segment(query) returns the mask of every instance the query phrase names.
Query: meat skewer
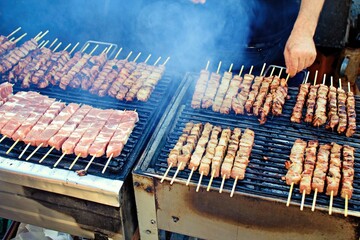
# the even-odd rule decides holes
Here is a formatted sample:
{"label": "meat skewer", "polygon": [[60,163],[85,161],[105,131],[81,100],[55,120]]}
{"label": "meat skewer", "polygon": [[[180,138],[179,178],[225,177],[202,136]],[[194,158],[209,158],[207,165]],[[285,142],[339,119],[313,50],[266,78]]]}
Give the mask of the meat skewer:
{"label": "meat skewer", "polygon": [[303,170],[304,155],[307,143],[301,139],[297,139],[294,144],[291,150],[290,157],[290,161],[285,161],[285,166],[288,171],[285,177],[287,186],[288,185],[290,185],[290,188],[288,198],[286,205],[286,206],[290,206],[291,197],[293,189],[294,184],[298,184],[300,182],[301,178],[301,174]]}
{"label": "meat skewer", "polygon": [[329,90],[328,98],[329,106],[328,121],[326,127],[327,129],[331,128],[333,130],[335,127],[339,122],[338,110],[337,97],[337,90],[333,85],[333,78],[331,75],[331,84]]}
{"label": "meat skewer", "polygon": [[340,160],[341,154],[342,146],[335,143],[332,143],[332,147],[330,157],[330,162],[329,169],[328,173],[326,177],[327,186],[326,191],[326,195],[330,195],[329,211],[329,215],[333,214],[332,213],[333,197],[337,196],[339,188],[341,176],[341,158]]}
{"label": "meat skewer", "polygon": [[309,93],[310,83],[307,83],[308,78],[309,76],[309,72],[307,72],[306,79],[304,83],[300,85],[299,90],[299,94],[298,92],[296,103],[293,109],[293,111],[291,117],[291,122],[293,122],[300,123],[301,121],[303,108],[308,94]]}
{"label": "meat skewer", "polygon": [[274,96],[276,97],[273,100],[272,110],[272,114],[275,116],[280,116],[282,113],[284,104],[288,94],[288,87],[287,83],[289,76],[288,74],[286,79],[281,78],[283,79],[280,80],[280,85],[277,89]]}
{"label": "meat skewer", "polygon": [[210,134],[213,128],[213,125],[209,123],[206,123],[203,130],[202,134],[198,142],[194,152],[191,157],[190,162],[188,166],[189,169],[191,169],[191,172],[186,183],[186,185],[189,185],[191,179],[194,171],[197,170],[197,169],[200,164],[202,158],[206,149],[206,146],[209,140]]}
{"label": "meat skewer", "polygon": [[219,73],[222,62],[220,60],[217,71],[216,73],[211,73],[210,78],[208,82],[206,90],[204,94],[201,105],[202,108],[207,108],[212,107],[216,93],[216,92],[218,88],[221,76]]}
{"label": "meat skewer", "polygon": [[186,142],[187,138],[189,135],[194,125],[192,122],[188,122],[190,123],[186,123],[185,127],[182,132],[182,134],[179,138],[173,149],[170,151],[168,159],[167,158],[168,167],[162,178],[160,182],[162,183],[166,177],[171,167],[176,166],[178,161],[178,157],[181,153],[183,147]]}
{"label": "meat skewer", "polygon": [[248,98],[245,103],[245,108],[248,114],[251,114],[252,112],[255,101],[256,100],[259,93],[260,85],[261,87],[264,80],[264,77],[262,76],[266,63],[264,63],[260,75],[255,77],[254,82],[251,87],[251,90],[249,94]]}
{"label": "meat skewer", "polygon": [[311,186],[312,190],[314,190],[314,197],[312,207],[312,211],[316,210],[315,209],[317,194],[318,192],[322,193],[324,190],[326,175],[328,168],[331,145],[329,144],[323,144],[325,145],[320,145],[317,156],[317,160],[315,168]]}
{"label": "meat skewer", "polygon": [[[260,111],[260,118],[259,120],[260,124],[264,124],[267,120],[267,116],[268,116],[271,110],[273,102],[273,99],[275,99],[275,95],[276,91],[280,84],[280,78],[277,76],[276,76],[272,78],[272,81],[270,85],[270,92],[267,93],[264,104],[261,108]],[[275,69],[274,66],[271,72],[270,77],[272,77]]]}
{"label": "meat skewer", "polygon": [[228,90],[225,96],[221,106],[220,109],[220,113],[227,114],[229,114],[231,110],[231,105],[233,97],[234,97],[237,95],[243,79],[241,76],[244,66],[243,64],[238,75],[233,76],[233,77],[230,82]]}
{"label": "meat skewer", "polygon": [[339,79],[338,98],[338,108],[339,122],[337,130],[339,134],[344,133],[346,130],[348,118],[347,116],[346,105],[346,101],[347,97],[345,91],[342,89],[341,84],[341,79]]}
{"label": "meat skewer", "polygon": [[343,159],[342,176],[343,174],[342,182],[341,197],[345,199],[345,207],[344,216],[347,217],[348,213],[348,200],[351,199],[353,191],[354,171],[354,148],[347,145],[344,145],[343,150]]}
{"label": "meat skewer", "polygon": [[304,121],[308,123],[310,123],[313,121],[313,117],[315,108],[317,94],[319,86],[316,83],[318,72],[317,70],[315,73],[314,82],[314,83],[311,87],[310,85],[310,89],[308,97],[306,104],[307,108],[306,115]]}
{"label": "meat skewer", "polygon": [[313,121],[312,120],[313,126],[317,127],[321,126],[326,123],[327,119],[326,111],[327,99],[329,88],[329,87],[325,85],[326,78],[326,74],[324,74],[323,79],[323,81],[318,90],[317,97],[315,115]]}
{"label": "meat skewer", "polygon": [[215,95],[214,103],[212,107],[212,110],[215,112],[220,112],[220,110],[222,103],[224,100],[225,95],[227,92],[229,88],[230,82],[232,78],[232,74],[231,72],[233,65],[234,64],[231,64],[228,71],[226,72],[224,72],[221,82],[217,90],[216,97]]}
{"label": "meat skewer", "polygon": [[354,94],[351,90],[350,86],[350,82],[348,82],[348,86],[347,103],[346,101],[347,107],[348,125],[346,132],[346,136],[349,137],[353,136],[355,134],[356,130],[356,120],[355,101]]}
{"label": "meat skewer", "polygon": [[253,71],[253,66],[251,66],[249,73],[244,75],[244,77],[242,83],[240,87],[241,88],[241,92],[236,95],[232,100],[232,108],[235,112],[237,114],[244,114],[245,104],[246,100],[247,100],[254,77],[254,75],[251,75],[252,69]]}
{"label": "meat skewer", "polygon": [[305,157],[304,168],[301,174],[300,187],[299,186],[300,192],[301,194],[302,192],[302,199],[300,209],[302,211],[304,206],[305,194],[310,194],[311,190],[311,181],[313,174],[314,169],[315,167],[316,159],[316,155],[318,144],[319,146],[318,141],[314,140],[310,140],[312,141],[309,141],[307,147],[305,151]]}
{"label": "meat skewer", "polygon": [[261,85],[260,90],[253,105],[253,112],[254,116],[259,116],[260,112],[261,109],[263,105],[269,90],[271,82],[273,81],[273,77],[271,76],[269,77],[265,77]]}

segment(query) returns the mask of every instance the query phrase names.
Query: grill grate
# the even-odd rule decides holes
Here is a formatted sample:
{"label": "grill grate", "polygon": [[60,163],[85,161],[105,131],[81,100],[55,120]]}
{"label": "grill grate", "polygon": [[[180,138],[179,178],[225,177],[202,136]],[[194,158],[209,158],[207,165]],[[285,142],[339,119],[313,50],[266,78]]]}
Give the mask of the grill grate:
{"label": "grill grate", "polygon": [[[135,162],[138,158],[155,126],[158,118],[162,115],[166,106],[164,99],[168,99],[175,90],[179,81],[171,81],[170,76],[164,76],[158,83],[149,100],[146,102],[135,101],[131,102],[124,102],[108,96],[104,97],[100,97],[89,93],[80,89],[69,88],[65,91],[56,86],[43,89],[39,89],[35,87],[28,89],[22,89],[19,84],[15,84],[14,88],[14,92],[23,91],[35,91],[48,96],[67,103],[78,103],[87,104],[97,108],[106,109],[112,108],[122,110],[136,110],[139,115],[139,119],[131,135],[120,156],[113,158],[104,174],[101,173],[107,161],[106,156],[95,159],[91,165],[87,172],[90,174],[112,179],[124,180],[130,171]],[[8,156],[5,153],[14,142],[9,139],[5,139],[0,146],[0,156],[7,158],[19,159],[18,157],[26,145],[23,143],[18,143]],[[62,153],[54,149],[41,164],[52,167],[62,154]],[[74,155],[66,155],[55,168],[68,169],[76,156]],[[40,148],[39,151],[28,161],[34,163],[39,163],[39,161],[50,148]],[[85,168],[91,158],[90,156],[84,159],[80,158],[72,169],[76,171]],[[22,159],[23,160],[35,149],[35,147],[29,147]]]}
{"label": "grill grate", "polygon": [[[291,123],[290,120],[292,109],[295,104],[298,91],[297,88],[289,88],[289,94],[292,98],[286,101],[283,113],[280,117],[269,118],[265,125],[260,125],[256,117],[253,116],[229,114],[228,116],[205,109],[192,109],[190,104],[194,86],[190,86],[180,102],[178,110],[167,133],[163,137],[157,151],[154,155],[147,171],[152,168],[154,172],[160,176],[163,176],[167,168],[167,156],[177,141],[186,123],[190,121],[197,122],[210,123],[224,128],[229,127],[233,129],[234,127],[249,128],[255,131],[255,142],[249,164],[246,173],[245,179],[237,182],[236,192],[240,192],[270,198],[276,200],[286,201],[290,187],[281,178],[287,171],[284,166],[284,162],[289,159],[290,152],[294,142],[298,138],[305,140],[318,139],[320,143],[326,143],[335,142],[342,145],[348,144],[356,148],[355,157],[357,160],[360,156],[360,135],[358,131],[351,139],[324,129],[324,127],[316,128],[303,124]],[[349,210],[360,211],[360,180],[355,174],[353,198],[349,200]],[[330,197],[323,194],[318,194],[317,201],[317,206],[328,207]],[[292,202],[300,203],[302,196],[299,191],[299,187],[295,185],[292,197]],[[178,173],[177,179],[185,183],[191,171],[187,169]],[[338,196],[334,198],[333,207],[337,208],[344,209],[344,199]],[[235,180],[231,179],[225,181],[224,189],[230,191]],[[217,178],[213,180],[212,187],[219,189],[221,182],[221,178]],[[305,205],[311,206],[313,198],[313,193],[306,196]],[[210,176],[202,178],[202,187],[206,187],[210,181]],[[356,97],[356,106],[357,115],[360,116],[360,98]],[[194,172],[192,182],[197,184],[200,176],[199,172]],[[355,161],[355,173],[360,173],[360,162]],[[167,176],[171,177],[174,175],[176,168],[172,168]],[[357,125],[359,129],[359,119],[357,117]],[[197,76],[190,76],[196,80]]]}

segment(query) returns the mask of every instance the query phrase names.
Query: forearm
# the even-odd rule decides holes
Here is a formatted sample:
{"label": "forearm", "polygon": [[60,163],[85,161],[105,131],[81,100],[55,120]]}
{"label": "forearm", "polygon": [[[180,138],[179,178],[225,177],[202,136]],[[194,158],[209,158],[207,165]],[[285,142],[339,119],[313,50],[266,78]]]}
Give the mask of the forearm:
{"label": "forearm", "polygon": [[302,33],[312,37],[314,36],[318,21],[320,13],[322,9],[325,0],[302,0],[299,13],[293,28],[293,31],[298,31]]}

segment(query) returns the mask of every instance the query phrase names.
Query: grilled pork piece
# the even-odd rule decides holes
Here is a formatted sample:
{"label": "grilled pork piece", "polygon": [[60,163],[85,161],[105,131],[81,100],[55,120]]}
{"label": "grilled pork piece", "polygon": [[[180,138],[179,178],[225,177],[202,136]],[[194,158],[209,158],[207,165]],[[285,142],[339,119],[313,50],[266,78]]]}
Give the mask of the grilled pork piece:
{"label": "grilled pork piece", "polygon": [[331,145],[329,144],[323,144],[325,145],[320,145],[317,156],[317,160],[312,181],[312,190],[316,190],[316,188],[319,193],[321,193],[324,191],[324,187],[325,183],[326,175],[328,168]]}
{"label": "grilled pork piece", "polygon": [[221,163],[222,165],[225,156],[230,138],[231,134],[231,130],[230,129],[226,129],[222,131],[219,141],[218,145],[215,149],[215,154],[212,160],[211,169],[211,174],[215,177],[219,177],[220,173]]}
{"label": "grilled pork piece", "polygon": [[241,92],[236,95],[232,100],[232,108],[235,112],[237,114],[244,114],[245,103],[248,97],[250,90],[250,88],[254,78],[254,76],[249,74],[245,74],[243,81],[240,87],[241,91]]}
{"label": "grilled pork piece", "polygon": [[300,123],[301,121],[303,108],[308,94],[309,93],[310,83],[304,83],[306,84],[301,84],[299,88],[299,94],[298,92],[296,103],[293,110],[291,117],[291,122],[293,122]]}
{"label": "grilled pork piece", "polygon": [[140,64],[137,64],[135,69],[134,70],[126,80],[125,78],[125,80],[121,86],[116,96],[116,98],[120,100],[124,100],[126,95],[130,89],[134,84],[134,83],[138,81],[146,67],[146,64],[142,63],[138,63]]}
{"label": "grilled pork piece", "polygon": [[229,144],[226,156],[225,157],[221,167],[221,176],[224,177],[224,175],[226,179],[230,178],[234,160],[238,149],[241,135],[241,129],[239,128],[235,128],[230,138]]}
{"label": "grilled pork piece", "polygon": [[220,74],[215,73],[211,73],[204,96],[202,99],[202,102],[201,107],[203,108],[207,108],[212,107],[214,100],[219,84],[221,76]]}
{"label": "grilled pork piece", "polygon": [[354,135],[356,131],[356,117],[355,104],[355,100],[354,95],[350,90],[347,94],[347,103],[346,101],[347,107],[348,125],[346,133],[347,138],[348,137],[350,137]]}
{"label": "grilled pork piece", "polygon": [[273,77],[266,77],[262,83],[260,89],[260,91],[256,98],[255,102],[253,105],[253,113],[255,116],[259,116],[262,105],[263,106],[265,99],[266,101],[266,96],[269,90],[270,85],[273,79]]}
{"label": "grilled pork piece", "polygon": [[305,158],[304,167],[303,171],[301,175],[300,187],[299,187],[301,194],[304,190],[306,194],[310,194],[311,190],[311,182],[315,166],[316,160],[316,155],[318,144],[319,146],[318,141],[314,140],[308,141],[308,145],[305,151]]}
{"label": "grilled pork piece", "polygon": [[310,123],[313,121],[313,117],[315,108],[317,94],[319,86],[320,85],[311,85],[310,87],[310,91],[308,97],[306,105],[307,107],[306,115],[304,121],[308,123]]}
{"label": "grilled pork piece", "polygon": [[6,100],[13,92],[13,85],[8,82],[3,82],[5,83],[0,84],[0,99],[1,101],[5,100],[6,102]]}
{"label": "grilled pork piece", "polygon": [[256,76],[258,77],[255,77],[254,82],[251,87],[251,90],[245,104],[245,108],[247,112],[248,113],[252,113],[252,109],[259,92],[260,86],[262,86],[262,82],[264,81],[264,77],[260,76]]}
{"label": "grilled pork piece", "polygon": [[327,185],[326,191],[326,195],[331,195],[331,192],[333,192],[333,196],[337,196],[339,188],[341,176],[341,154],[342,146],[335,143],[332,143],[332,147],[330,157],[330,163],[329,170],[326,177]]}
{"label": "grilled pork piece", "polygon": [[183,130],[182,134],[179,138],[173,149],[170,150],[169,156],[167,160],[169,166],[171,163],[173,167],[177,166],[178,158],[178,156],[182,154],[182,152],[181,152],[183,147],[186,142],[187,138],[189,135],[194,125],[192,122],[188,122],[190,123],[186,123],[185,127]]}
{"label": "grilled pork piece", "polygon": [[209,71],[205,70],[201,70],[199,78],[196,84],[195,89],[192,100],[191,104],[192,108],[198,109],[196,108],[201,108],[201,100],[203,99],[206,89],[210,74]]}
{"label": "grilled pork piece", "polygon": [[339,88],[338,91],[338,108],[339,122],[337,130],[339,134],[343,133],[346,131],[348,116],[347,118],[346,105],[346,101],[347,97],[345,92],[344,90]]}
{"label": "grilled pork piece", "polygon": [[292,183],[297,184],[299,183],[301,179],[301,175],[303,171],[304,154],[307,144],[306,142],[300,139],[297,139],[294,144],[291,150],[290,157],[290,161],[285,162],[285,166],[288,170],[288,171],[285,177],[286,181],[286,184],[291,185]]}
{"label": "grilled pork piece", "polygon": [[6,38],[7,39],[3,39],[3,41],[0,46],[0,58],[2,58],[7,53],[15,48],[16,44],[15,43],[11,41]]}
{"label": "grilled pork piece", "polygon": [[326,123],[327,119],[326,111],[327,103],[327,97],[329,89],[328,86],[321,84],[318,90],[317,97],[316,106],[315,115],[313,119],[313,126],[317,127],[321,126]]}
{"label": "grilled pork piece", "polygon": [[117,93],[119,92],[120,88],[125,81],[131,74],[135,69],[136,67],[136,63],[134,62],[126,62],[120,72],[116,79],[116,80],[113,81],[109,89],[108,90],[108,95],[113,96],[111,97],[116,97]]}
{"label": "grilled pork piece", "polygon": [[160,65],[154,69],[150,75],[145,81],[143,85],[139,90],[137,93],[137,99],[140,101],[147,101],[155,88],[155,87],[159,81],[162,77],[165,71],[165,67],[164,65]]}
{"label": "grilled pork piece", "polygon": [[231,80],[229,86],[229,87],[224,99],[220,108],[220,113],[227,114],[229,114],[231,110],[231,107],[232,99],[237,95],[243,79],[241,76],[237,75],[235,75]]}
{"label": "grilled pork piece", "polygon": [[197,144],[194,152],[191,157],[190,162],[188,166],[188,168],[192,170],[192,169],[197,170],[198,167],[206,149],[206,146],[209,140],[210,134],[213,128],[213,125],[209,123],[206,123],[204,126],[201,136]]}
{"label": "grilled pork piece", "polygon": [[108,91],[111,87],[118,77],[122,79],[122,75],[120,75],[121,72],[127,62],[126,60],[120,60],[116,62],[114,66],[112,66],[112,70],[106,75],[104,75],[104,78],[106,79],[103,80],[101,85],[99,86],[97,94],[102,97],[108,94]]}
{"label": "grilled pork piece", "polygon": [[326,127],[327,129],[331,128],[332,130],[338,125],[339,121],[339,119],[337,107],[337,90],[335,87],[331,86],[329,87],[328,100],[329,104],[328,121]]}
{"label": "grilled pork piece", "polygon": [[236,155],[233,167],[231,171],[231,177],[235,179],[241,180],[245,178],[245,173],[249,160],[254,142],[255,135],[254,131],[250,130],[251,129],[246,129],[243,134],[240,141],[239,148]]}
{"label": "grilled pork piece", "polygon": [[214,102],[212,107],[213,111],[218,112],[219,112],[224,99],[225,95],[228,90],[230,82],[230,81],[232,78],[232,73],[230,72],[224,72],[224,74],[221,80],[221,83],[217,91]]}
{"label": "grilled pork piece", "polygon": [[347,145],[344,145],[343,150],[343,160],[342,175],[343,173],[342,182],[341,197],[351,199],[352,197],[353,190],[354,172],[354,148]]}
{"label": "grilled pork piece", "polygon": [[280,81],[280,85],[277,89],[274,96],[272,106],[272,114],[275,116],[280,116],[282,113],[283,107],[288,94],[288,88],[287,84],[286,79],[281,79]]}

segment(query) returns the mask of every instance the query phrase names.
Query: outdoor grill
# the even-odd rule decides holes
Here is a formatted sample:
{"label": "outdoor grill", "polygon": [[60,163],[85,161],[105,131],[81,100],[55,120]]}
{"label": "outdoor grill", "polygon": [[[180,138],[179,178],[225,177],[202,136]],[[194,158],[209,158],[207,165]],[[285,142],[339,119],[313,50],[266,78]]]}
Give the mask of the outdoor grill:
{"label": "outdoor grill", "polygon": [[[136,211],[130,172],[140,155],[160,118],[167,107],[167,103],[176,93],[178,86],[182,84],[172,75],[166,72],[153,91],[149,100],[145,102],[135,101],[130,102],[120,101],[109,96],[101,97],[79,89],[70,88],[63,90],[56,86],[40,89],[33,86],[28,89],[21,88],[20,83],[14,84],[14,93],[21,91],[35,91],[66,103],[88,104],[93,107],[104,109],[134,110],[138,111],[139,119],[127,143],[119,156],[112,159],[107,166],[108,159],[104,156],[95,159],[89,166],[85,176],[78,175],[76,171],[85,169],[88,165],[91,158],[80,158],[70,171],[69,166],[74,162],[75,155],[65,155],[59,163],[55,166],[62,153],[54,150],[41,162],[42,157],[48,152],[49,148],[41,148],[28,160],[24,160],[36,147],[29,147],[22,159],[17,159],[26,145],[22,143],[18,143],[9,154],[5,154],[15,141],[6,138],[0,145],[0,200],[0,217],[28,223],[85,237],[104,236],[116,239],[131,239],[137,227]],[[90,41],[97,44],[102,43]]]}
{"label": "outdoor grill", "polygon": [[[351,138],[320,128],[290,122],[290,118],[296,99],[298,88],[289,88],[290,99],[286,101],[283,113],[280,117],[270,118],[264,125],[260,125],[256,117],[231,113],[226,115],[203,109],[191,109],[191,101],[198,74],[187,74],[185,78],[189,84],[184,87],[170,112],[163,118],[143,155],[133,174],[141,239],[157,239],[157,233],[160,229],[206,239],[273,239],[277,238],[296,239],[354,239],[359,237],[360,195],[360,181],[356,173],[360,172],[360,163],[355,161],[354,195],[349,201],[349,217],[344,217],[344,199],[339,196],[334,197],[333,208],[333,213],[330,217],[328,213],[330,196],[318,193],[315,213],[311,211],[313,193],[306,195],[304,212],[299,209],[302,196],[297,185],[294,188],[290,208],[285,205],[290,188],[282,178],[287,172],[284,165],[285,161],[289,159],[290,151],[295,140],[299,138],[306,140],[317,139],[321,143],[335,142],[339,144],[347,144],[356,148],[355,159],[360,158],[359,152],[360,142],[358,132]],[[189,187],[185,185],[191,171],[187,169],[179,172],[172,186],[170,182],[177,168],[171,168],[164,182],[159,183],[168,167],[167,161],[168,155],[180,136],[186,123],[191,121],[195,122],[210,123],[217,126],[244,129],[249,128],[255,132],[255,142],[246,172],[245,179],[237,182],[234,197],[229,197],[235,179],[226,179],[223,192],[219,193],[222,178],[214,178],[209,193],[206,189],[210,180],[210,176],[202,178],[200,192],[195,191],[200,175],[197,171],[193,174]],[[356,97],[356,112],[360,116],[360,98]]]}

